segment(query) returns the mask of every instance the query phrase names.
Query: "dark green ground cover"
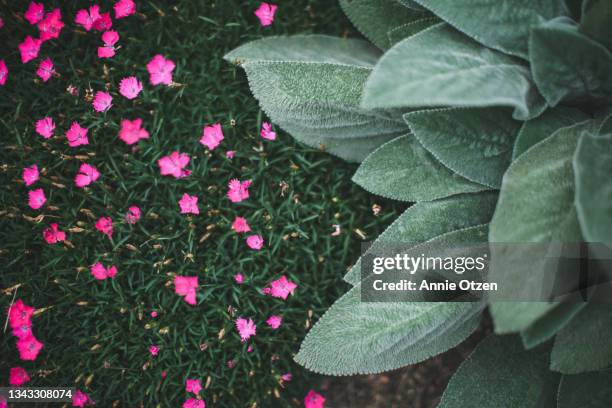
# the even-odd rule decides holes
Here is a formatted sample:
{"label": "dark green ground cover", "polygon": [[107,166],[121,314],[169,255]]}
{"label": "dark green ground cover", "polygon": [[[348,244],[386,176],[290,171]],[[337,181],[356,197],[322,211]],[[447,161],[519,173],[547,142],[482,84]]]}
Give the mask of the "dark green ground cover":
{"label": "dark green ground cover", "polygon": [[[38,60],[22,66],[16,49],[26,35],[38,33],[21,18],[28,2],[0,0],[0,14],[7,24],[0,31],[0,53],[11,69],[6,87],[0,87],[0,289],[0,307],[4,314],[15,295],[41,310],[34,319],[34,333],[45,345],[36,362],[20,362],[9,329],[0,333],[0,385],[7,385],[8,368],[20,364],[32,375],[31,385],[73,385],[90,393],[100,407],[121,406],[180,406],[185,398],[185,378],[211,379],[203,395],[209,407],[286,406],[299,403],[308,388],[318,382],[291,361],[308,327],[346,289],[340,278],[359,251],[358,229],[372,239],[399,213],[396,205],[377,199],[383,210],[376,218],[370,208],[375,201],[348,180],[356,167],[296,143],[281,131],[278,141],[262,143],[257,131],[263,118],[241,71],[221,60],[225,53],[239,45],[266,35],[314,32],[341,35],[351,27],[338,7],[325,0],[281,2],[275,25],[263,30],[253,15],[257,1],[138,1],[139,15],[114,22],[122,47],[115,58],[101,62],[95,54],[101,35],[74,28],[74,12],[90,2],[45,1],[47,8],[60,5],[66,25],[60,39],[43,44],[40,57],[51,56],[61,76],[43,84],[34,78]],[[177,62],[173,80],[183,85],[175,88],[149,86],[145,65],[158,52]],[[193,175],[183,180],[161,177],[155,161],[176,149],[191,154]],[[20,180],[22,167],[36,163],[44,171],[37,187],[43,187],[49,201],[38,212],[27,207],[27,189]],[[152,137],[131,149],[117,138],[120,119],[141,117]],[[247,216],[253,230],[262,234],[268,245],[260,252],[251,252],[229,227],[235,215]],[[200,276],[199,304],[192,308],[173,292],[172,274]],[[260,288],[283,274],[299,284],[296,294],[285,301],[259,295]],[[227,140],[209,155],[198,142],[204,123],[222,122]],[[234,177],[254,180],[249,201],[233,205],[225,197],[227,181]],[[103,177],[87,190],[74,188],[73,178],[84,159],[99,168]],[[101,90],[108,86],[115,104],[107,114],[96,114],[85,100],[88,89]],[[238,315],[253,318],[259,327],[250,354],[232,325]],[[74,119],[89,129],[90,145],[71,149],[62,136]],[[127,101],[116,92],[120,78],[136,74],[146,86],[137,100]],[[78,227],[83,231],[67,233],[70,244],[49,246],[40,234],[52,221],[67,230]],[[177,201],[184,192],[200,196],[201,216],[187,217],[179,214]],[[120,272],[114,280],[95,281],[87,268],[96,261],[116,264]],[[55,119],[57,136],[46,141],[34,133],[34,121],[48,115]],[[93,229],[96,218],[110,215],[116,223],[112,242]],[[128,206],[140,205],[144,217],[135,227],[121,223]],[[285,322],[277,332],[267,328],[263,321],[272,313],[282,315]],[[292,371],[295,380],[281,390],[278,375]],[[247,283],[238,287],[231,278],[237,272],[245,273]],[[147,348],[156,343],[161,349],[159,356],[151,360]],[[331,237],[332,224],[341,224],[343,232],[339,237]],[[78,98],[65,92],[69,83],[80,89]],[[224,151],[237,150],[233,161],[226,160]],[[151,310],[160,312],[156,320],[148,317]],[[236,360],[234,369],[227,366],[228,360]],[[100,2],[105,10],[110,2]]]}

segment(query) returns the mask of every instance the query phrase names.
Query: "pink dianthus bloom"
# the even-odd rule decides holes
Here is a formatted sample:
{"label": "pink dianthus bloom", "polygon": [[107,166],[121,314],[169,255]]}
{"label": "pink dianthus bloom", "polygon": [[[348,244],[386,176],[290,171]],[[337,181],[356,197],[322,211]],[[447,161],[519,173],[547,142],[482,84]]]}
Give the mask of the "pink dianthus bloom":
{"label": "pink dianthus bloom", "polygon": [[51,39],[55,39],[59,38],[61,31],[65,25],[61,18],[61,12],[59,8],[57,8],[52,11],[46,14],[43,20],[39,22],[37,26],[40,32],[40,38],[43,42],[47,41]]}
{"label": "pink dianthus bloom", "polygon": [[98,280],[104,280],[108,278],[114,278],[117,273],[117,269],[115,265],[112,265],[108,268],[105,267],[99,262],[91,266],[90,270],[93,277]]}
{"label": "pink dianthus bloom", "polygon": [[96,229],[108,237],[109,239],[112,238],[113,232],[113,222],[111,217],[100,217],[98,221],[96,222],[95,227]]}
{"label": "pink dianthus bloom", "polygon": [[245,279],[243,275],[240,273],[238,273],[234,275],[234,279],[237,284],[241,284],[244,283]]}
{"label": "pink dianthus bloom", "polygon": [[261,250],[264,244],[264,241],[261,235],[257,234],[255,235],[251,235],[247,237],[246,242],[249,247],[250,248],[254,250]]}
{"label": "pink dianthus bloom", "polygon": [[168,156],[164,156],[158,160],[158,164],[160,168],[161,175],[170,175],[176,178],[181,178],[189,176],[192,172],[184,169],[190,161],[189,155],[175,151]]}
{"label": "pink dianthus bloom", "polygon": [[9,373],[9,384],[12,386],[16,386],[18,387],[30,381],[30,377],[25,369],[21,367],[11,367]]}
{"label": "pink dianthus bloom", "polygon": [[77,121],[74,121],[69,129],[66,134],[66,138],[70,147],[77,147],[83,145],[88,145],[89,143],[87,135],[88,129],[81,127]]}
{"label": "pink dianthus bloom", "polygon": [[38,57],[38,56],[42,42],[40,39],[35,39],[28,35],[22,43],[20,43],[18,47],[21,55],[21,59],[24,64]]}
{"label": "pink dianthus bloom", "polygon": [[110,58],[114,56],[116,52],[115,44],[119,41],[119,34],[115,31],[110,30],[103,33],[102,38],[104,45],[98,48],[97,54],[99,58]]}
{"label": "pink dianthus bloom", "polygon": [[134,0],[119,0],[114,4],[115,18],[120,19],[126,17],[135,13],[136,11],[136,6]]}
{"label": "pink dianthus bloom", "polygon": [[280,278],[272,282],[271,281],[269,292],[273,297],[281,298],[284,300],[286,300],[288,296],[294,292],[295,288],[297,288],[297,284],[294,283],[288,280],[284,274]]}
{"label": "pink dianthus bloom", "polygon": [[21,299],[17,299],[9,308],[8,317],[11,328],[15,328],[24,325],[31,326],[31,319],[36,308],[25,304]]}
{"label": "pink dianthus bloom", "polygon": [[208,150],[213,150],[218,147],[220,143],[224,138],[224,137],[221,125],[219,123],[209,126],[204,126],[203,130],[203,134],[200,140],[200,144],[207,146]]}
{"label": "pink dianthus bloom", "polygon": [[80,164],[79,173],[75,176],[75,185],[80,188],[87,186],[94,182],[99,178],[100,174],[98,170],[93,166],[86,163]]}
{"label": "pink dianthus bloom", "polygon": [[235,219],[232,224],[232,228],[236,233],[240,233],[252,231],[251,230],[246,219],[242,217],[235,217]]}
{"label": "pink dianthus bloom", "polygon": [[196,395],[199,394],[202,389],[201,382],[199,379],[187,379],[186,382],[186,391],[192,393]]}
{"label": "pink dianthus bloom", "polygon": [[9,71],[4,60],[5,59],[0,59],[0,86],[4,86],[6,83],[8,76]]}
{"label": "pink dianthus bloom", "polygon": [[255,12],[255,14],[259,19],[262,26],[268,26],[273,23],[278,6],[274,4],[270,4],[268,3],[262,2],[259,8]]}
{"label": "pink dianthus bloom", "polygon": [[57,223],[52,223],[49,228],[48,228],[43,231],[43,237],[48,244],[56,244],[54,243],[65,241],[66,235],[64,231],[60,231]]}
{"label": "pink dianthus bloom", "polygon": [[157,356],[159,352],[159,347],[156,345],[152,345],[149,347],[149,351],[152,356]]}
{"label": "pink dianthus bloom", "polygon": [[90,31],[95,23],[101,16],[99,10],[99,5],[93,5],[89,7],[89,10],[83,9],[78,11],[75,18],[75,22],[80,25],[84,27],[86,31]]}
{"label": "pink dianthus bloom", "polygon": [[47,199],[46,198],[43,188],[39,188],[34,190],[30,190],[28,193],[28,204],[31,208],[36,210],[41,208],[45,203]]}
{"label": "pink dianthus bloom", "polygon": [[55,127],[55,123],[51,117],[45,117],[45,118],[38,120],[35,125],[36,132],[44,138],[47,139],[52,137],[54,132]]}
{"label": "pink dianthus bloom", "polygon": [[317,393],[313,390],[310,390],[306,396],[304,400],[304,404],[305,408],[322,408],[324,407],[325,399],[323,396]]}
{"label": "pink dianthus bloom", "polygon": [[231,150],[227,151],[226,152],[226,158],[230,159],[230,160],[234,158],[235,154],[235,151]]}
{"label": "pink dianthus bloom", "polygon": [[108,92],[102,91],[97,91],[92,102],[95,111],[100,112],[104,112],[109,110],[112,106],[112,102],[113,98]]}
{"label": "pink dianthus bloom", "polygon": [[104,31],[109,30],[111,29],[113,24],[111,18],[110,13],[107,12],[100,15],[100,17],[94,21],[93,26],[94,29],[98,31]]}
{"label": "pink dianthus bloom", "polygon": [[186,193],[184,193],[182,197],[178,202],[180,209],[181,214],[194,214],[198,215],[200,213],[198,205],[198,196],[192,196]]}
{"label": "pink dianthus bloom", "polygon": [[24,168],[22,174],[22,178],[25,183],[26,186],[29,186],[35,183],[39,180],[39,172],[38,167],[35,163],[32,166]]}
{"label": "pink dianthus bloom", "polygon": [[236,320],[235,324],[241,338],[241,341],[244,342],[252,336],[256,336],[256,326],[252,319],[246,319],[241,317]]}
{"label": "pink dianthus bloom", "polygon": [[51,59],[50,58],[46,58],[40,62],[38,69],[37,68],[36,74],[44,81],[42,82],[47,82],[55,72],[54,65]]}
{"label": "pink dianthus bloom", "polygon": [[132,121],[125,119],[121,121],[121,128],[119,134],[119,138],[124,142],[129,145],[136,143],[142,139],[148,139],[149,135],[148,131],[142,128],[142,119],[138,118]]}
{"label": "pink dianthus bloom", "polygon": [[282,322],[282,317],[275,315],[271,315],[266,321],[266,322],[271,328],[275,330],[279,328],[281,326]]}
{"label": "pink dianthus bloom", "polygon": [[126,212],[125,221],[129,224],[135,224],[141,217],[141,211],[139,207],[137,206],[133,206],[129,207],[127,214]]}
{"label": "pink dianthus bloom", "polygon": [[126,98],[131,100],[136,98],[143,89],[142,84],[135,76],[132,76],[124,78],[120,81],[119,90],[120,94]]}
{"label": "pink dianthus bloom", "polygon": [[175,68],[175,63],[171,60],[167,59],[163,56],[158,54],[154,56],[152,60],[148,63],[146,67],[149,73],[150,77],[150,81],[152,85],[164,84],[165,85],[170,85],[173,83],[173,79],[172,74]]}
{"label": "pink dianthus bloom", "polygon": [[36,339],[33,335],[24,338],[18,339],[16,343],[19,354],[21,360],[32,361],[36,359],[41,348],[42,350],[43,344]]}
{"label": "pink dianthus bloom", "polygon": [[75,393],[72,398],[72,406],[75,407],[79,407],[83,408],[91,402],[92,402],[89,396],[85,393],[80,390],[77,389]]}
{"label": "pink dianthus bloom", "polygon": [[235,203],[240,202],[249,198],[249,188],[251,184],[250,180],[243,181],[241,182],[237,179],[233,179],[229,182],[227,195],[230,200]]}
{"label": "pink dianthus bloom", "polygon": [[44,4],[31,1],[28,8],[24,14],[24,18],[32,25],[36,24],[42,20],[44,16]]}
{"label": "pink dianthus bloom", "polygon": [[174,280],[175,288],[175,293],[179,295],[184,297],[185,302],[191,305],[196,305],[196,293],[198,286],[198,277],[196,276],[191,277],[183,276],[176,276]]}
{"label": "pink dianthus bloom", "polygon": [[184,402],[182,406],[182,408],[205,408],[205,401],[194,398],[190,398]]}
{"label": "pink dianthus bloom", "polygon": [[263,122],[262,125],[261,132],[260,130],[260,135],[263,139],[270,140],[272,141],[276,139],[276,134],[277,133],[272,130],[272,126],[271,124],[267,122]]}

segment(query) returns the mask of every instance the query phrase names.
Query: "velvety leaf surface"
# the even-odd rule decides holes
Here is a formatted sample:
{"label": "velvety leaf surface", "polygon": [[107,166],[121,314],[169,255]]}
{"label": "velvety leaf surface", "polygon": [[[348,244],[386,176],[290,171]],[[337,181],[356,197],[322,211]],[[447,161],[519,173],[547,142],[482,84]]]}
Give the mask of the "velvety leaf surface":
{"label": "velvety leaf surface", "polygon": [[527,59],[528,40],[530,28],[542,21],[568,14],[563,0],[465,0],[461,1],[451,0],[415,0],[420,4],[434,13],[462,32],[488,47]]}
{"label": "velvety leaf surface", "polygon": [[[445,233],[477,225],[488,223],[492,217],[497,199],[497,193],[492,191],[473,194],[464,194],[429,202],[419,202],[410,207],[385,230],[376,240],[368,250],[375,251],[389,244],[397,243],[416,244],[430,240]],[[360,280],[360,272],[361,264],[359,260],[345,276],[345,280],[353,285],[357,285]]]}
{"label": "velvety leaf surface", "polygon": [[360,166],[353,177],[353,181],[372,193],[396,200],[407,201],[430,201],[462,193],[474,192],[486,190],[485,186],[471,182],[464,178],[454,173],[444,166],[425,150],[414,136],[410,135],[397,138],[383,145],[368,156]]}
{"label": "velvety leaf surface", "polygon": [[362,106],[368,108],[464,106],[477,107],[506,106],[514,108],[514,117],[522,120],[539,115],[545,108],[545,101],[539,94],[532,81],[529,69],[521,60],[484,47],[446,24],[439,24],[424,30],[400,42],[390,49],[379,61],[367,82],[363,95]]}
{"label": "velvety leaf surface", "polygon": [[518,157],[532,146],[552,135],[556,130],[589,119],[588,115],[576,109],[559,106],[554,108],[547,109],[542,115],[534,119],[524,122],[517,137],[514,148],[513,155],[513,159]]}
{"label": "velvety leaf surface", "polygon": [[419,11],[404,6],[395,0],[340,0],[340,4],[344,12],[361,33],[381,49],[385,50],[391,46],[387,33],[393,29],[415,20],[421,19],[432,15],[425,10]]}
{"label": "velvety leaf surface", "polygon": [[593,242],[599,242],[612,243],[612,182],[612,134],[600,135],[585,133],[580,139],[574,156],[573,165],[575,175],[576,191],[575,203],[581,228],[586,241]]}
{"label": "velvety leaf surface", "polygon": [[390,47],[407,38],[418,33],[423,30],[441,22],[440,18],[434,17],[425,18],[419,19],[392,29],[387,34],[389,41],[389,47]]}
{"label": "velvety leaf surface", "polygon": [[410,8],[414,10],[426,10],[425,8],[421,6],[414,0],[397,0],[398,2],[406,7]]}
{"label": "velvety leaf surface", "polygon": [[586,303],[562,303],[537,320],[531,325],[520,333],[525,348],[530,349],[550,339],[560,330],[567,325],[576,314],[586,306]]}
{"label": "velvety leaf surface", "polygon": [[598,372],[586,373],[578,375],[563,375],[559,387],[558,404],[558,408],[608,408],[612,406],[612,392],[610,392],[610,384],[612,384],[612,372],[608,371],[602,371]]}
{"label": "velvety leaf surface", "polygon": [[585,308],[562,330],[556,336],[551,355],[551,369],[566,374],[575,374],[602,369],[612,364],[612,341],[612,311],[610,304],[598,303],[592,303]]}
{"label": "velvety leaf surface", "polygon": [[608,48],[610,50],[612,50],[612,3],[608,0],[584,0],[582,8],[582,17],[580,21],[580,31],[584,33]]}
{"label": "velvety leaf surface", "polygon": [[533,75],[538,88],[550,106],[555,106],[562,101],[583,101],[595,99],[604,102],[612,101],[612,53],[602,45],[579,32],[577,27],[573,21],[567,18],[560,18],[545,23],[533,29],[530,39],[530,58]]}
{"label": "velvety leaf surface", "polygon": [[449,169],[471,181],[494,188],[499,188],[506,168],[510,165],[513,145],[520,126],[520,122],[513,120],[509,109],[497,108],[476,109],[458,108],[418,111],[406,114],[404,118],[415,136],[427,150]]}
{"label": "velvety leaf surface", "polygon": [[295,359],[298,363],[315,372],[331,375],[347,375],[377,373],[416,363],[443,352],[455,346],[471,334],[477,328],[483,304],[475,302],[405,302],[397,303],[361,302],[361,286],[357,285],[335,303],[312,328],[303,342]]}
{"label": "velvety leaf surface", "polygon": [[559,376],[548,371],[548,350],[540,349],[528,351],[524,350],[520,341],[517,336],[501,336],[491,335],[480,343],[469,358],[463,363],[451,379],[443,395],[439,408],[462,408],[507,407],[536,408],[553,407],[556,395],[556,387],[559,381]]}
{"label": "velvety leaf surface", "polygon": [[[586,129],[596,124],[593,120],[560,129],[551,136],[533,147],[516,159],[510,166],[503,179],[499,202],[490,226],[490,242],[517,243],[578,242],[582,239],[574,205],[574,177],[572,167],[572,159],[580,134]],[[550,291],[555,280],[554,272],[549,268],[545,269],[546,259],[535,261],[522,253],[523,248],[519,246],[518,250],[497,251],[492,254],[492,268],[490,274],[490,281],[502,283],[507,290],[526,296],[532,294],[534,298],[545,291]],[[495,332],[502,333],[524,330],[536,320],[553,308],[556,304],[546,303],[535,303],[504,302],[491,304],[491,311],[495,324]],[[550,249],[554,251],[555,246],[551,244]]]}

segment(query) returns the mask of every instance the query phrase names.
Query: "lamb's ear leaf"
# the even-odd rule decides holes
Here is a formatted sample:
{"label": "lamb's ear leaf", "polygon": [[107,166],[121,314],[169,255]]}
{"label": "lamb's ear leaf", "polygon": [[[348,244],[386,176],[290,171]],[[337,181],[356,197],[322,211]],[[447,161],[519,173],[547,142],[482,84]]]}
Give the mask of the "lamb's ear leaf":
{"label": "lamb's ear leaf", "polygon": [[426,17],[431,17],[431,14],[425,10],[419,11],[403,6],[395,0],[340,0],[340,4],[344,12],[351,21],[359,30],[362,34],[378,47],[383,50],[388,49],[390,45],[387,35],[388,31],[405,24]]}
{"label": "lamb's ear leaf", "polygon": [[[387,245],[400,243],[411,244],[418,244],[432,239],[445,233],[487,223],[492,217],[497,199],[497,193],[492,190],[475,194],[464,194],[429,202],[422,202],[412,205],[385,230],[372,244],[368,251],[376,251],[382,249]],[[361,261],[359,260],[343,278],[353,286],[360,282]]]}
{"label": "lamb's ear leaf", "polygon": [[513,154],[513,160],[529,149],[532,146],[550,136],[557,130],[563,127],[569,126],[576,123],[587,120],[589,116],[579,110],[560,106],[554,108],[548,109],[540,116],[531,120],[524,122],[517,137],[514,147]]}
{"label": "lamb's ear leaf", "polygon": [[385,53],[378,63],[367,81],[361,105],[368,109],[379,108],[407,107],[412,108],[449,106],[478,107],[506,106],[514,109],[513,117],[523,120],[538,116],[546,107],[546,103],[537,90],[531,79],[531,74],[527,65],[518,59],[487,48],[462,34],[443,22],[426,29],[398,43]]}
{"label": "lamb's ear leaf", "polygon": [[544,20],[548,20],[569,13],[563,0],[464,0],[460,1],[452,0],[414,0],[459,30],[487,47],[526,59],[528,54],[528,40],[530,29]]}
{"label": "lamb's ear leaf", "polygon": [[580,31],[602,44],[610,50],[612,50],[612,3],[608,0],[586,0],[583,2],[582,15],[580,22]]}
{"label": "lamb's ear leaf", "polygon": [[612,219],[610,215],[612,211],[612,188],[610,182],[610,178],[612,174],[612,134],[600,135],[585,132],[581,137],[573,160],[576,188],[576,196],[575,203],[582,232],[586,241],[593,242],[612,244]]}
{"label": "lamb's ear leaf", "polygon": [[425,148],[444,165],[461,176],[471,181],[493,188],[500,188],[503,174],[510,164],[513,146],[520,127],[520,122],[513,120],[509,108],[449,108],[447,109],[425,110],[408,113],[404,117],[412,132]]}
{"label": "lamb's ear leaf", "polygon": [[357,285],[332,305],[308,333],[295,359],[298,363],[315,372],[330,375],[372,374],[394,369],[410,364],[415,364],[452,348],[469,336],[478,326],[483,305],[479,302],[406,302],[394,303],[361,301],[361,286]]}
{"label": "lamb's ear leaf", "polygon": [[362,89],[374,63],[381,54],[376,48],[361,40],[348,40],[311,34],[311,36],[273,37],[248,43],[229,53],[225,58],[240,65],[245,69],[252,91],[266,113],[276,124],[290,133],[299,141],[313,147],[318,147],[351,161],[360,161],[381,144],[407,132],[407,126],[403,121],[399,112],[376,110],[367,110],[359,107]]}
{"label": "lamb's ear leaf", "polygon": [[610,391],[610,384],[612,384],[612,371],[600,371],[575,375],[563,375],[559,386],[558,401],[558,408],[606,408],[612,406],[612,394]]}
{"label": "lamb's ear leaf", "polygon": [[[584,130],[600,125],[595,121],[587,121],[559,130],[521,155],[511,164],[503,178],[499,201],[490,226],[489,241],[493,243],[539,243],[533,247],[538,251],[556,251],[560,242],[580,242],[582,238],[574,204],[574,179],[572,160],[580,135]],[[521,299],[539,299],[543,293],[551,293],[555,282],[555,269],[546,267],[547,257],[524,256],[524,246],[502,246],[504,250],[496,250],[495,244],[492,248],[492,264],[489,274],[491,281],[504,288],[505,295],[520,294]],[[523,330],[558,305],[558,303],[536,302],[493,302],[490,309],[498,334]]]}
{"label": "lamb's ear leaf", "polygon": [[556,407],[556,393],[559,382],[560,376],[548,370],[548,349],[540,348],[528,351],[523,349],[520,339],[516,336],[501,336],[491,335],[481,342],[467,360],[463,362],[451,379],[442,397],[439,408],[513,407],[537,408]]}
{"label": "lamb's ear leaf", "polygon": [[555,106],[563,101],[581,102],[586,101],[597,101],[603,103],[612,101],[612,53],[602,45],[579,32],[577,25],[567,18],[559,18],[544,23],[534,28],[531,33],[529,50],[533,76],[539,90],[550,106]]}
{"label": "lamb's ear leaf", "polygon": [[454,173],[439,162],[411,135],[405,135],[397,138],[383,145],[369,155],[362,163],[353,177],[353,181],[370,192],[384,197],[402,201],[430,201],[458,194],[482,191],[487,190],[487,187],[470,181]]}
{"label": "lamb's ear leaf", "polygon": [[586,306],[586,303],[569,303],[562,303],[557,307],[552,310],[536,321],[520,333],[525,348],[530,349],[539,345],[550,339],[568,324],[575,315]]}
{"label": "lamb's ear leaf", "polygon": [[612,343],[610,339],[612,335],[612,311],[609,304],[599,303],[590,303],[562,330],[556,335],[551,355],[551,369],[566,374],[575,374],[602,369],[612,364]]}
{"label": "lamb's ear leaf", "polygon": [[441,22],[441,20],[435,16],[420,19],[411,22],[394,28],[387,33],[387,36],[389,40],[389,47],[391,47],[399,42],[428,28]]}
{"label": "lamb's ear leaf", "polygon": [[426,11],[426,9],[420,5],[414,0],[397,0],[400,4],[404,5],[404,6],[414,10],[421,11]]}

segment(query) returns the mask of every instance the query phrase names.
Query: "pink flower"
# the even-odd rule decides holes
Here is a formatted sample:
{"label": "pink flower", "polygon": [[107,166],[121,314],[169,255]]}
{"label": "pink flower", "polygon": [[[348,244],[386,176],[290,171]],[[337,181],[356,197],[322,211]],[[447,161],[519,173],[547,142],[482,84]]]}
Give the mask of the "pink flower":
{"label": "pink flower", "polygon": [[55,123],[51,117],[46,117],[39,120],[35,123],[36,132],[44,138],[47,139],[52,137],[54,132],[55,127]]}
{"label": "pink flower", "polygon": [[28,35],[22,43],[20,43],[18,47],[21,54],[21,59],[24,64],[38,57],[38,56],[42,42],[40,39],[34,39]]}
{"label": "pink flower", "polygon": [[2,17],[0,17],[0,30],[3,26],[4,28],[4,19],[3,21]]}
{"label": "pink flower", "polygon": [[9,71],[4,60],[5,59],[0,59],[0,86],[4,86],[7,80]]}
{"label": "pink flower", "polygon": [[148,131],[142,128],[142,119],[138,118],[132,121],[125,119],[121,121],[121,127],[119,135],[119,138],[127,144],[131,145],[138,142],[141,139],[148,139],[149,135]]}
{"label": "pink flower", "polygon": [[199,400],[195,398],[190,398],[184,402],[182,406],[182,408],[205,408],[205,403],[203,400]]}
{"label": "pink flower", "polygon": [[36,359],[39,352],[42,348],[43,344],[36,339],[32,334],[30,336],[20,339],[16,342],[17,348],[19,352],[21,360],[32,361]]}
{"label": "pink flower", "polygon": [[209,150],[214,150],[220,143],[224,138],[221,125],[219,123],[209,126],[205,126],[203,130],[203,134],[200,140],[200,144],[207,146]]}
{"label": "pink flower", "polygon": [[275,330],[279,328],[281,326],[282,322],[282,317],[275,315],[271,315],[266,321],[266,322],[271,328]]}
{"label": "pink flower", "polygon": [[87,186],[94,182],[99,178],[100,174],[98,170],[93,166],[86,163],[80,164],[79,173],[75,176],[75,185],[80,188]]}
{"label": "pink flower", "polygon": [[199,379],[187,379],[186,382],[186,390],[187,392],[191,392],[196,395],[199,394],[202,389],[201,382]]}
{"label": "pink flower", "polygon": [[91,5],[88,11],[84,9],[78,11],[75,18],[75,22],[80,25],[84,27],[86,31],[90,31],[97,20],[100,19],[99,6],[97,5]]}
{"label": "pink flower", "polygon": [[167,370],[166,372],[165,370],[161,372],[161,376],[162,378],[166,378],[167,376]]}
{"label": "pink flower", "polygon": [[325,398],[321,395],[317,393],[313,390],[310,390],[306,396],[304,400],[304,404],[305,408],[324,408],[324,406]]}
{"label": "pink flower", "polygon": [[152,60],[146,66],[150,76],[150,81],[152,85],[156,85],[160,84],[171,85],[173,81],[172,74],[175,67],[175,63],[171,60],[167,59],[163,56],[158,54],[154,56]]}
{"label": "pink flower", "polygon": [[227,194],[228,198],[233,202],[240,202],[249,198],[249,192],[248,190],[251,184],[251,180],[248,180],[241,182],[237,179],[232,179],[229,183],[229,188]]}
{"label": "pink flower", "polygon": [[245,278],[244,277],[241,273],[238,273],[234,275],[234,279],[237,284],[241,284],[244,283]]}
{"label": "pink flower", "polygon": [[249,247],[254,250],[259,250],[263,247],[264,241],[261,235],[255,234],[257,235],[251,235],[247,237],[246,242]]}
{"label": "pink flower", "polygon": [[88,129],[81,127],[77,121],[74,121],[69,129],[66,134],[67,139],[70,147],[77,147],[81,145],[88,145],[89,143],[87,135]]}
{"label": "pink flower", "polygon": [[256,326],[252,319],[246,319],[241,317],[236,320],[235,324],[241,338],[241,341],[244,342],[252,336],[256,336]]}
{"label": "pink flower", "polygon": [[6,398],[4,396],[0,396],[0,408],[8,408],[8,404]]}
{"label": "pink flower", "polygon": [[55,72],[54,65],[51,59],[50,58],[46,58],[40,62],[38,69],[37,68],[36,74],[44,81],[42,82],[47,82]]}
{"label": "pink flower", "polygon": [[113,97],[107,92],[101,91],[97,91],[94,97],[92,104],[95,111],[99,112],[103,112],[108,110],[112,107],[112,103]]}
{"label": "pink flower", "polygon": [[123,78],[120,82],[120,87],[119,91],[121,95],[131,100],[136,98],[143,89],[142,83],[134,76]]}
{"label": "pink flower", "polygon": [[48,244],[56,244],[54,243],[65,241],[66,235],[64,231],[59,231],[57,223],[52,223],[49,228],[45,229],[43,232],[43,237]]}
{"label": "pink flower", "polygon": [[38,3],[31,1],[28,8],[24,15],[25,19],[32,25],[36,24],[42,20],[44,16],[44,6],[42,3]]}
{"label": "pink flower", "polygon": [[65,25],[61,20],[61,12],[59,8],[56,8],[45,16],[43,20],[38,23],[38,28],[40,32],[40,38],[43,42],[47,41],[51,39],[55,39],[59,38],[61,31]]}
{"label": "pink flower", "polygon": [[198,277],[196,276],[191,277],[185,276],[176,276],[174,280],[175,288],[175,293],[179,295],[184,297],[185,302],[191,305],[196,305],[196,291],[198,287]]}
{"label": "pink flower", "polygon": [[275,14],[278,6],[274,4],[270,4],[262,2],[259,8],[255,12],[255,14],[259,19],[262,26],[268,26],[272,24],[274,20]]}
{"label": "pink flower", "polygon": [[31,321],[30,323],[15,327],[12,327],[12,331],[13,335],[19,339],[24,339],[28,337],[33,335]]}
{"label": "pink flower", "polygon": [[98,58],[110,58],[114,56],[116,52],[116,49],[114,45],[118,42],[119,38],[119,34],[115,31],[109,31],[103,32],[102,39],[104,46],[98,48]]}
{"label": "pink flower", "polygon": [[115,265],[112,265],[108,268],[105,267],[99,262],[91,266],[90,270],[93,277],[98,280],[104,280],[108,278],[114,278],[117,273],[117,269]]}
{"label": "pink flower", "polygon": [[39,189],[32,190],[28,192],[28,196],[29,198],[28,202],[29,206],[33,209],[39,209],[44,205],[46,201],[46,197],[44,192],[42,188],[37,188]]}
{"label": "pink flower", "polygon": [[186,193],[184,193],[182,197],[178,202],[181,210],[181,214],[199,214],[198,200],[198,196],[192,196]]}
{"label": "pink flower", "polygon": [[161,175],[170,175],[176,178],[181,178],[189,176],[192,172],[184,169],[188,164],[190,160],[189,156],[187,154],[176,151],[168,156],[164,156],[158,160],[158,164],[160,168]]}
{"label": "pink flower", "polygon": [[137,206],[133,206],[129,207],[127,214],[126,212],[125,221],[129,224],[135,224],[141,217],[141,211],[139,207]]}
{"label": "pink flower", "polygon": [[9,384],[13,386],[21,386],[31,380],[26,370],[21,367],[11,367],[9,373]]}
{"label": "pink flower", "polygon": [[72,406],[75,407],[85,407],[90,401],[90,397],[85,393],[77,389],[75,393],[72,398]]}
{"label": "pink flower", "polygon": [[126,17],[135,13],[136,11],[136,6],[133,0],[120,0],[114,5],[115,17],[116,19],[120,19]]}
{"label": "pink flower", "polygon": [[24,168],[22,174],[22,178],[26,185],[27,186],[29,186],[35,183],[39,180],[39,172],[38,167],[35,163],[32,166]]}
{"label": "pink flower", "polygon": [[152,318],[156,318],[158,316],[158,312],[154,311],[153,310],[150,314],[150,315]]}
{"label": "pink flower", "polygon": [[281,380],[284,381],[288,382],[292,380],[292,374],[290,373],[286,373],[281,376]]}
{"label": "pink flower", "polygon": [[149,351],[152,356],[157,356],[159,352],[159,347],[155,345],[151,345],[149,348]]}
{"label": "pink flower", "polygon": [[226,152],[226,158],[230,159],[230,160],[234,158],[235,154],[235,151],[231,150],[227,151]]}
{"label": "pink flower", "polygon": [[235,217],[235,219],[232,225],[232,229],[237,233],[249,232],[251,230],[246,219],[242,217]]}
{"label": "pink flower", "polygon": [[95,225],[96,229],[105,235],[108,236],[109,239],[112,238],[113,232],[113,222],[111,217],[100,217],[98,221],[97,221]]}
{"label": "pink flower", "polygon": [[113,25],[110,13],[107,12],[100,15],[100,17],[94,21],[93,26],[94,29],[98,31],[104,31],[108,30],[113,27],[111,26]]}
{"label": "pink flower", "polygon": [[261,132],[260,130],[260,135],[263,139],[270,140],[272,141],[276,139],[276,132],[273,131],[272,128],[271,124],[267,122],[263,122],[262,125]]}
{"label": "pink flower", "polygon": [[289,294],[293,294],[294,291],[297,286],[298,285],[288,280],[284,274],[282,277],[277,280],[271,282],[270,287],[271,288],[270,292],[273,297],[281,298],[285,301],[289,295]]}
{"label": "pink flower", "polygon": [[8,313],[9,323],[12,328],[16,328],[24,325],[31,326],[31,318],[36,308],[26,305],[20,298],[11,305]]}

